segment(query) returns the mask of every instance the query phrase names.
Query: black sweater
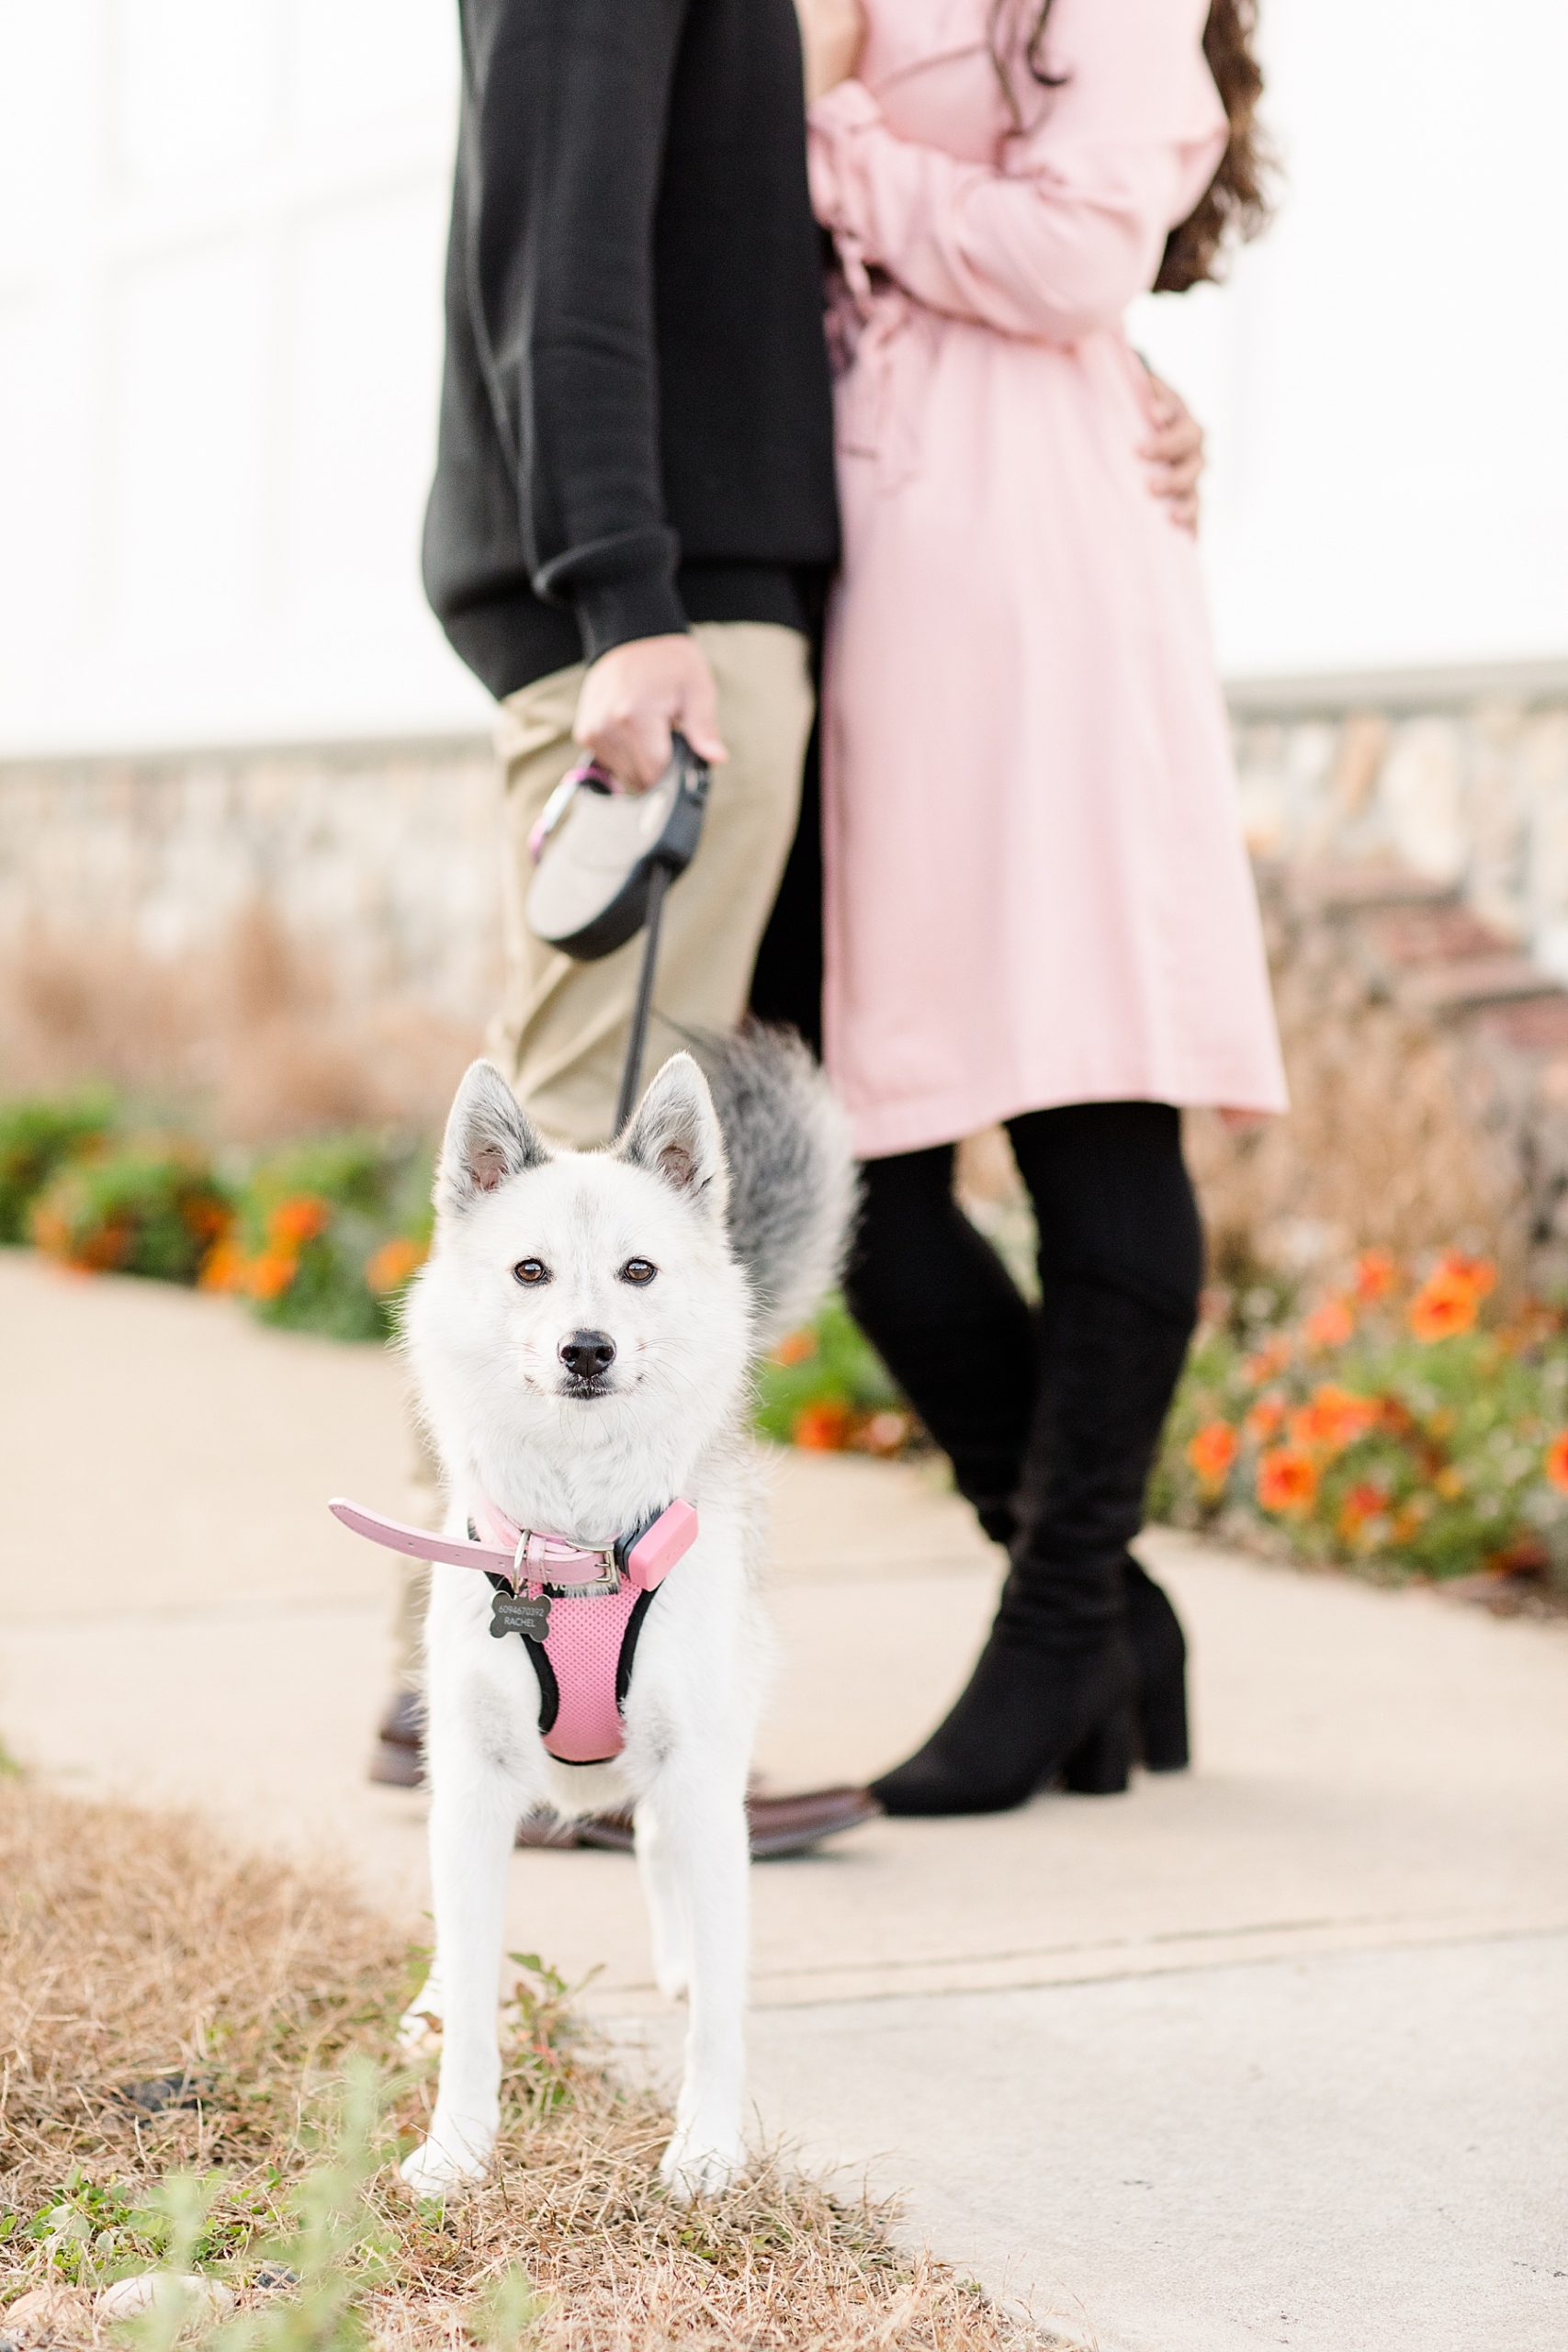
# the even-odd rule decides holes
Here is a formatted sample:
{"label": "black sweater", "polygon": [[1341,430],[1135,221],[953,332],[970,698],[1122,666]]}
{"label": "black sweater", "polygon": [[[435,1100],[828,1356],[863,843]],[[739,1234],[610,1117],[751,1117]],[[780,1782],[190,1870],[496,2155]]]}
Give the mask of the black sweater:
{"label": "black sweater", "polygon": [[423,567],[427,594],[457,652],[496,695],[627,639],[685,628],[689,618],[789,618],[793,582],[830,567],[837,547],[829,391],[822,327],[820,257],[806,179],[801,57],[793,0],[461,0],[463,91],[446,284],[446,349],[436,474],[426,517]]}

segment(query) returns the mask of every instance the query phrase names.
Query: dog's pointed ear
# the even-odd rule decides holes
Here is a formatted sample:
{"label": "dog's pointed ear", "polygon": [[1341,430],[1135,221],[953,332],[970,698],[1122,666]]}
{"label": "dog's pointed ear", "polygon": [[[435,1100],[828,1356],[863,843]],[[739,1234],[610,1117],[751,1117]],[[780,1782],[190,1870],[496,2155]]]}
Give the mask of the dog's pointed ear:
{"label": "dog's pointed ear", "polygon": [[722,1220],[728,1202],[728,1180],[722,1135],[706,1081],[692,1056],[680,1051],[663,1066],[649,1085],[626,1133],[615,1148],[616,1156],[660,1177],[670,1188],[714,1218]]}
{"label": "dog's pointed ear", "polygon": [[435,1179],[434,1200],[439,1215],[459,1214],[517,1173],[545,1162],[551,1155],[522,1109],[499,1069],[487,1059],[473,1061],[460,1084],[449,1116]]}

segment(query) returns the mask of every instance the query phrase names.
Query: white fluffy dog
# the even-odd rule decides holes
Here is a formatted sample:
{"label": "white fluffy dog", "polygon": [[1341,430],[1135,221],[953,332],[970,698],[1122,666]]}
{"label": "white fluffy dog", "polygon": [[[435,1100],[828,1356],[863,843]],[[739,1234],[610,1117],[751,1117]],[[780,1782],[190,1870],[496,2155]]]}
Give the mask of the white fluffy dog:
{"label": "white fluffy dog", "polygon": [[[603,1553],[682,1501],[696,1510],[696,1539],[636,1609],[607,1707],[621,1749],[605,1762],[558,1761],[540,1731],[557,1695],[542,1647],[498,1623],[512,1597],[465,1560],[434,1566],[427,1631],[430,1830],[436,1945],[429,1979],[403,2022],[412,2035],[434,2018],[444,2030],[438,2096],[427,2139],[402,2165],[416,2190],[434,2194],[485,2173],[497,2132],[500,2074],[497,2018],[507,1862],[519,1816],[546,1804],[569,1816],[632,1804],[659,1986],[691,2002],[685,2068],[662,2177],[682,2197],[719,2189],[742,2165],[743,2006],[748,1939],[747,1778],[768,1652],[754,1587],[763,1543],[763,1509],[747,1428],[752,1362],[812,1308],[836,1273],[853,1208],[853,1177],[843,1125],[815,1065],[793,1039],[755,1028],[725,1045],[705,1041],[663,1066],[617,1147],[592,1154],[547,1148],[492,1064],[474,1063],[455,1099],[437,1174],[435,1244],[406,1310],[405,1339],[418,1396],[443,1463],[449,1540],[521,1533],[518,1589],[563,1611],[562,1584],[524,1582],[547,1557],[525,1532],[540,1530]],[[580,1611],[611,1609],[598,1595],[570,1603]]]}

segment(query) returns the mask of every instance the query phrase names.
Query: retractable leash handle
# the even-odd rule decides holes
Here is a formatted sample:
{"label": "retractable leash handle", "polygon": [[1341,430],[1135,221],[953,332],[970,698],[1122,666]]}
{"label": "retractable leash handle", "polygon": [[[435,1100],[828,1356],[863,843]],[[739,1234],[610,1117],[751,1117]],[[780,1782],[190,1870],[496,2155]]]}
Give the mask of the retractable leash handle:
{"label": "retractable leash handle", "polygon": [[570,772],[551,795],[528,840],[535,870],[525,903],[526,920],[536,937],[579,961],[599,960],[634,938],[647,920],[652,876],[662,869],[666,883],[685,870],[699,844],[709,785],[708,770],[676,732],[670,763],[654,784],[642,792],[631,792],[596,761],[584,762]]}
{"label": "retractable leash handle", "polygon": [[670,765],[648,791],[634,795],[596,761],[574,767],[551,796],[528,841],[536,872],[526,902],[526,918],[536,937],[578,960],[597,960],[647,931],[615,1123],[615,1135],[623,1132],[637,1101],[650,1016],[663,902],[671,883],[685,871],[699,844],[709,789],[709,770],[676,731]]}

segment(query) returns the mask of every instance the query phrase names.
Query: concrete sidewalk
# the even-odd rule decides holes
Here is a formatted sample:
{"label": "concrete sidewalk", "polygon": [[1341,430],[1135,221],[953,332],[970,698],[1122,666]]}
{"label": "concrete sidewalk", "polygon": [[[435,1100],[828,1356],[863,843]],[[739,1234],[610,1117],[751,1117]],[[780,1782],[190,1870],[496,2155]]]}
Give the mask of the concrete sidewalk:
{"label": "concrete sidewalk", "polygon": [[[1520,2352],[1568,2343],[1568,1632],[1494,1621],[1434,1599],[1258,1567],[1167,1535],[1145,1547],[1177,1595],[1192,1636],[1199,1767],[1113,1801],[1050,1797],[993,1821],[873,1825],[819,1856],[757,1871],[752,2081],[763,2126],[908,2195],[910,2232],[1106,2352],[1213,2352],[1273,2344],[1326,2352]],[[423,1801],[363,1781],[369,1731],[387,1682],[389,1566],[327,1519],[324,1497],[344,1490],[396,1510],[404,1477],[396,1366],[380,1353],[262,1331],[228,1306],[133,1282],[74,1280],[0,1254],[0,1736],[28,1765],[65,1786],[201,1804],[246,1840],[347,1855],[382,1903],[416,1916],[424,1902]],[[959,1505],[918,1474],[854,1460],[786,1457],[779,1465],[774,1607],[783,1662],[761,1763],[780,1782],[864,1775],[917,1740],[960,1680],[992,1605],[997,1565]],[[594,2005],[637,2063],[672,2064],[681,2024],[653,1993],[633,1867],[615,1856],[534,1853],[514,1858],[510,1940],[596,1980]]]}

